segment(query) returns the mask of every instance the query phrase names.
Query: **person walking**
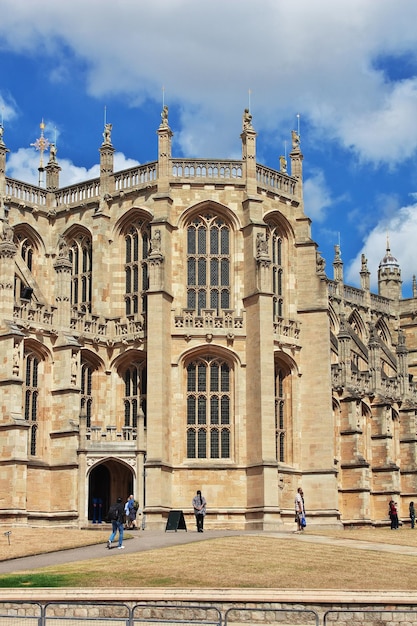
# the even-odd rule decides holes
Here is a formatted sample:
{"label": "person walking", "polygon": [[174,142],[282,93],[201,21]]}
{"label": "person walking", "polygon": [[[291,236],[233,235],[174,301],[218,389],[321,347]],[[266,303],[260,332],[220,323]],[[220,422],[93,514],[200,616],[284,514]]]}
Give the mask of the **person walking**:
{"label": "person walking", "polygon": [[202,495],[200,490],[198,490],[195,497],[193,498],[192,503],[196,520],[197,532],[204,532],[203,530],[204,522],[204,518],[206,514],[206,508],[207,504],[206,499]]}
{"label": "person walking", "polygon": [[121,497],[118,497],[116,503],[110,507],[108,514],[108,519],[112,524],[112,531],[108,540],[107,545],[108,549],[111,549],[113,540],[114,540],[117,533],[119,533],[118,542],[118,549],[124,549],[123,542],[124,514],[124,505]]}
{"label": "person walking", "polygon": [[135,500],[133,495],[130,495],[127,501],[125,506],[126,522],[126,528],[131,529],[136,529],[136,522],[137,510]]}
{"label": "person walking", "polygon": [[297,491],[295,498],[295,520],[297,524],[297,531],[295,532],[300,532],[304,530],[305,522],[305,513],[304,502],[303,491],[300,486]]}
{"label": "person walking", "polygon": [[409,513],[411,524],[411,525],[412,530],[415,526],[415,519],[416,515],[414,503],[412,500],[409,505]]}

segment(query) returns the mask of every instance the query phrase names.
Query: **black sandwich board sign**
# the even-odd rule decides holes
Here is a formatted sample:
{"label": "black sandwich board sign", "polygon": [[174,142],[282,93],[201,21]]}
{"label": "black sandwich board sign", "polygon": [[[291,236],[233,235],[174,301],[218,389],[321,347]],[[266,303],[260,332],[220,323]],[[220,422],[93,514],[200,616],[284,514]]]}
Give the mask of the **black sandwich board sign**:
{"label": "black sandwich board sign", "polygon": [[179,510],[170,510],[168,518],[166,525],[165,531],[177,531],[178,529],[187,531],[186,523],[184,518],[183,511]]}

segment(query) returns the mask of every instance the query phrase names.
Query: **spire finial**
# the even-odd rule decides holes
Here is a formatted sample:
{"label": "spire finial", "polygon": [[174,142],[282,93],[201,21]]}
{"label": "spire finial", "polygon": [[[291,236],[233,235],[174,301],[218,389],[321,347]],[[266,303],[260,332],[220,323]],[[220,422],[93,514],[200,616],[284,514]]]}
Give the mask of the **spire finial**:
{"label": "spire finial", "polygon": [[40,124],[40,128],[41,132],[40,136],[35,142],[31,144],[37,150],[39,150],[40,154],[40,160],[38,170],[39,174],[38,183],[39,188],[42,185],[43,181],[44,164],[43,163],[43,155],[45,151],[49,146],[50,144],[47,138],[44,137],[45,124],[43,118]]}

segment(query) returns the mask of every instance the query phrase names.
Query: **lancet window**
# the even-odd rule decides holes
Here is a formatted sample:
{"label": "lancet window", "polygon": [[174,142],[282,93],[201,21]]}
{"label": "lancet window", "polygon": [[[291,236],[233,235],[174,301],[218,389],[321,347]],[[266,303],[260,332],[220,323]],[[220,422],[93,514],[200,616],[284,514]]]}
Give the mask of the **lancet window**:
{"label": "lancet window", "polygon": [[144,362],[130,364],[124,373],[124,424],[125,428],[137,428],[139,412],[143,411],[145,421],[144,425],[146,426],[146,388],[147,384],[146,377],[146,367]]}
{"label": "lancet window", "polygon": [[148,270],[146,262],[149,252],[149,227],[140,220],[129,228],[125,235],[125,299],[126,315],[133,315],[139,313],[145,314],[147,309],[146,291],[148,288]]}
{"label": "lancet window", "polygon": [[191,459],[226,459],[230,458],[231,448],[231,369],[228,363],[221,359],[207,356],[193,361],[187,365],[187,457]]}
{"label": "lancet window", "polygon": [[203,309],[212,309],[218,314],[220,310],[229,309],[231,305],[230,266],[230,228],[221,218],[208,214],[194,219],[187,229],[187,308],[195,311],[200,315]]}
{"label": "lancet window", "polygon": [[86,235],[83,234],[69,241],[69,258],[72,264],[72,280],[71,301],[72,305],[86,312],[91,312],[92,286],[92,249],[91,238]]}
{"label": "lancet window", "polygon": [[29,435],[29,450],[31,455],[36,455],[37,451],[38,408],[39,388],[39,366],[40,362],[36,355],[28,352],[25,356],[25,372],[23,390],[23,409],[24,419],[30,424]]}

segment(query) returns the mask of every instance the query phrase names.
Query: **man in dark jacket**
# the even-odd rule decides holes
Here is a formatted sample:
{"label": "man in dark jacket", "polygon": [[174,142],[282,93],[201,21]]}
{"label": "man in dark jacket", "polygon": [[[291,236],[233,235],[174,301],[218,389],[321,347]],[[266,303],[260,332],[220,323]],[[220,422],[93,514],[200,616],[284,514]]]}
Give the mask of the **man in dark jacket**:
{"label": "man in dark jacket", "polygon": [[118,497],[116,504],[110,507],[109,514],[110,520],[112,524],[112,532],[108,540],[107,545],[108,549],[111,549],[113,541],[118,531],[119,534],[118,543],[118,549],[124,549],[123,542],[124,511],[124,507],[123,502],[121,497]]}

